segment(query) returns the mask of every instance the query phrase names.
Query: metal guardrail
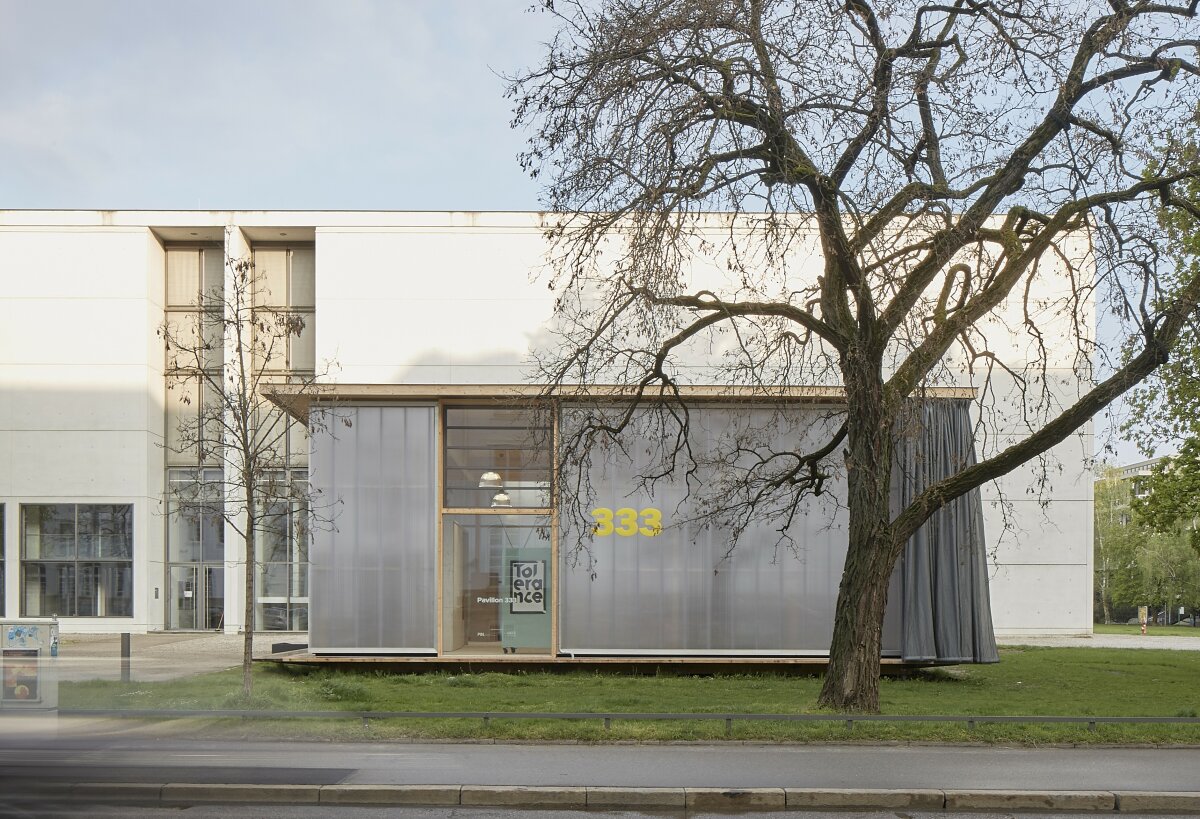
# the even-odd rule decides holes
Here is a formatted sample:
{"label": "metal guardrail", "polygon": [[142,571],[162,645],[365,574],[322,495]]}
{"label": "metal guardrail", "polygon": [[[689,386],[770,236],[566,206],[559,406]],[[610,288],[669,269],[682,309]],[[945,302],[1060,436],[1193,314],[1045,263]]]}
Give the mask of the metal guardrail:
{"label": "metal guardrail", "polygon": [[610,730],[613,720],[709,721],[724,720],[727,737],[731,735],[734,721],[825,722],[843,722],[847,730],[853,729],[855,723],[878,722],[905,723],[914,722],[965,723],[969,731],[981,724],[1002,723],[1087,724],[1088,730],[1096,731],[1099,724],[1167,724],[1200,725],[1200,717],[1071,716],[1031,715],[910,715],[668,713],[592,712],[431,712],[331,710],[327,711],[297,711],[210,709],[180,710],[156,709],[94,709],[60,708],[57,713],[66,716],[142,719],[216,718],[266,719],[361,719],[364,727],[369,726],[370,720],[411,719],[481,719],[485,727],[493,720],[559,719],[572,720],[602,720],[605,730]]}

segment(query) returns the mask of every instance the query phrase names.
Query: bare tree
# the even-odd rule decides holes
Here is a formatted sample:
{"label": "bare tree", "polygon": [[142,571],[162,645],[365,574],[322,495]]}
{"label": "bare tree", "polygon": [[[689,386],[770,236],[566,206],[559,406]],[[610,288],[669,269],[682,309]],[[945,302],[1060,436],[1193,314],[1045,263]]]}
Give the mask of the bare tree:
{"label": "bare tree", "polygon": [[[762,458],[741,479],[748,490],[710,509],[714,523],[756,513],[782,520],[837,472],[845,473],[850,538],[821,704],[841,709],[877,711],[881,628],[890,575],[909,537],[943,504],[1044,454],[1161,364],[1196,310],[1200,278],[1160,256],[1162,208],[1194,222],[1200,211],[1186,184],[1200,174],[1195,156],[1175,146],[1197,111],[1197,0],[810,0],[546,0],[561,25],[538,67],[510,80],[516,125],[530,130],[526,169],[547,179],[546,206],[563,216],[550,228],[560,346],[541,360],[540,376],[554,389],[578,383],[615,383],[633,398],[626,411],[583,426],[564,451],[577,453],[622,434],[640,406],[654,404],[678,433],[688,421],[678,363],[701,342],[721,351],[708,360],[712,380],[770,396],[786,385],[842,385],[846,401],[834,432],[809,448]],[[903,509],[890,509],[892,471],[904,409],[930,385],[956,383],[960,367],[979,389],[981,408],[1002,380],[1023,417],[1026,434],[921,490]],[[1123,322],[1124,339],[1097,348],[1088,317],[1098,294]],[[1051,386],[1051,361],[1065,351],[1087,388],[1065,398]],[[719,287],[695,287],[690,274],[697,255],[719,259],[726,269]],[[686,434],[675,434],[651,480],[689,459]],[[1070,282],[1069,292],[1049,296],[1037,287],[1052,276]],[[1018,335],[1023,349],[1007,355],[996,341]],[[820,269],[818,277],[796,275],[807,258]],[[1103,374],[1092,382],[1093,357]]]}
{"label": "bare tree", "polygon": [[306,482],[292,481],[288,474],[287,439],[294,431],[290,417],[266,396],[272,386],[285,382],[295,395],[316,395],[321,391],[314,374],[287,370],[288,350],[306,328],[303,312],[274,306],[266,280],[248,259],[229,259],[224,286],[202,293],[194,311],[172,314],[158,329],[166,348],[168,385],[192,411],[181,415],[170,447],[195,458],[197,463],[220,466],[220,478],[197,485],[180,484],[170,489],[177,500],[223,521],[242,538],[245,557],[244,597],[243,696],[252,694],[252,660],[255,613],[256,554],[259,540],[284,528],[299,527],[299,537],[306,537],[313,513]]}

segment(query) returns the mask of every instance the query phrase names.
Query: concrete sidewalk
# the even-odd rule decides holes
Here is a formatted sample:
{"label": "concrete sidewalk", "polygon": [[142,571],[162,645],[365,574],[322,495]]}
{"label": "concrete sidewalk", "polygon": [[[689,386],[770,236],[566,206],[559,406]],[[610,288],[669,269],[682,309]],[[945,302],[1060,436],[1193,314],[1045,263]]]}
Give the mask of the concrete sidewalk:
{"label": "concrete sidewalk", "polygon": [[[131,635],[130,677],[136,681],[161,681],[181,678],[241,666],[244,635],[204,632],[154,632]],[[121,674],[121,634],[70,634],[61,636],[57,666],[60,680],[73,681],[96,679],[120,680]],[[270,632],[254,634],[254,657],[270,655],[272,644],[282,642],[307,643],[307,634]]]}
{"label": "concrete sidewalk", "polygon": [[1151,649],[1186,651],[1200,651],[1200,628],[1165,626],[1152,627],[1148,635],[1095,634],[1086,636],[1012,637],[998,638],[998,643],[1003,646],[1029,646],[1097,648]]}

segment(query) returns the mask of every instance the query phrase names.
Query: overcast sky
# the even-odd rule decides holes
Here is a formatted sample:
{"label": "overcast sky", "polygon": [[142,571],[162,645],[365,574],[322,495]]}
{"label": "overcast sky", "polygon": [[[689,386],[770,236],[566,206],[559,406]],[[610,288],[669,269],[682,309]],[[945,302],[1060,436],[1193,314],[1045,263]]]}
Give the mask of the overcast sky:
{"label": "overcast sky", "polygon": [[[0,208],[538,210],[538,187],[521,172],[515,160],[524,138],[509,128],[511,112],[501,76],[534,65],[552,28],[547,15],[528,12],[529,0],[73,0],[0,0]],[[1140,458],[1131,445],[1122,442],[1113,461],[1126,462]]]}
{"label": "overcast sky", "polygon": [[523,138],[509,129],[510,111],[500,76],[534,64],[550,29],[546,15],[527,12],[528,0],[237,0],[113,0],[0,0],[0,208],[224,209],[229,208],[362,209],[537,209],[538,189],[516,165]]}

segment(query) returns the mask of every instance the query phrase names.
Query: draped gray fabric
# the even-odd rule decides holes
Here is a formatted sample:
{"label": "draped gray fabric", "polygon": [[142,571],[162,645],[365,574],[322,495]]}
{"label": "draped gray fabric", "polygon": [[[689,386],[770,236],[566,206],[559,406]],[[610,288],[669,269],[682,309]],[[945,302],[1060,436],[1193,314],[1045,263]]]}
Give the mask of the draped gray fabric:
{"label": "draped gray fabric", "polygon": [[[909,540],[902,559],[902,656],[905,661],[945,663],[989,663],[999,661],[991,619],[981,497],[977,488],[940,508]],[[897,445],[893,494],[897,513],[926,487],[976,463],[968,400],[929,400],[912,404]]]}

